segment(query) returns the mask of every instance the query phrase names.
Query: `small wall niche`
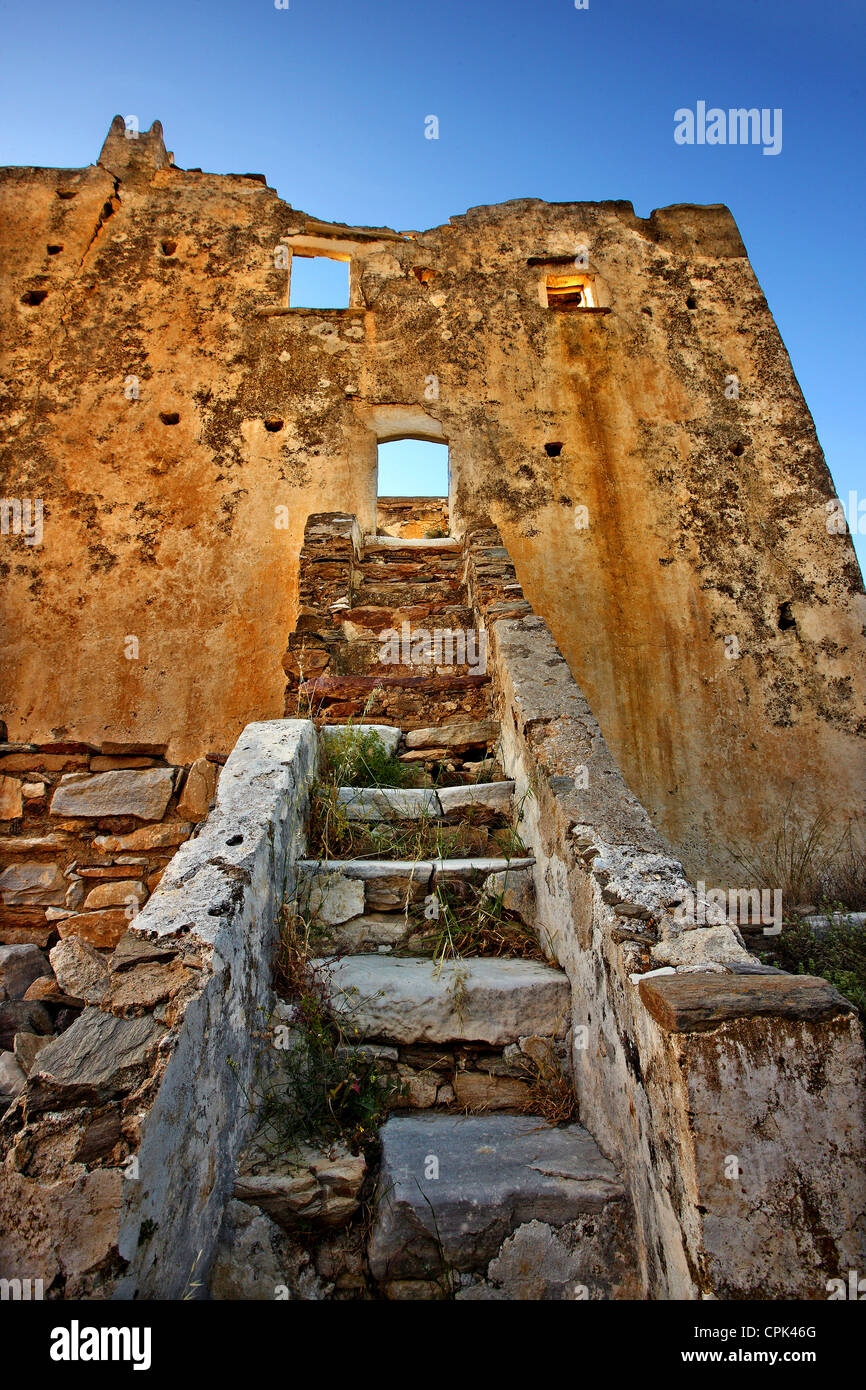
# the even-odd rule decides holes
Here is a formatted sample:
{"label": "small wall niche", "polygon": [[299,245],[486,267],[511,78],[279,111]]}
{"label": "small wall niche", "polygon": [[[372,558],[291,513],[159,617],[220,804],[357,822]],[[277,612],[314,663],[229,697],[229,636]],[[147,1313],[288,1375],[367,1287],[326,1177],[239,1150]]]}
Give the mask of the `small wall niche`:
{"label": "small wall niche", "polygon": [[21,297],[21,303],[29,307],[34,307],[43,303],[48,294],[48,290],[28,290]]}
{"label": "small wall niche", "polygon": [[777,625],[780,631],[796,630],[796,620],[792,611],[791,601],[784,601],[779,605]]}
{"label": "small wall niche", "polygon": [[167,426],[178,425],[180,418],[179,412],[160,412],[159,417],[162,423]]}

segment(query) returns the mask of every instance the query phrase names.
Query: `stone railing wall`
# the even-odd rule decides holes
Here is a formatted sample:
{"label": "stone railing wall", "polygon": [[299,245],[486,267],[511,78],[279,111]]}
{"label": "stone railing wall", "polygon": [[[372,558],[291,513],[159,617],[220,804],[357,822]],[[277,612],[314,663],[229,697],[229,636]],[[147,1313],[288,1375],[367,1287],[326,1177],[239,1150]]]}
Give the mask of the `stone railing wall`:
{"label": "stone railing wall", "polygon": [[314,680],[330,667],[335,653],[347,644],[337,615],[350,607],[354,564],[360,558],[362,538],[357,519],[352,515],[340,513],[321,513],[307,519],[299,561],[299,608],[296,629],[290,636],[282,664],[287,676],[285,715],[297,714],[304,702],[300,690],[305,681]]}
{"label": "stone railing wall", "polygon": [[42,1279],[49,1296],[178,1298],[205,1287],[236,1160],[254,1118],[250,1102],[272,1002],[272,967],[282,903],[294,890],[294,863],[303,849],[309,790],[315,773],[317,742],[311,723],[288,720],[247,725],[222,772],[215,806],[196,837],[180,846],[157,888],[108,956],[81,940],[60,944],[75,952],[66,978],[77,1019],[35,1057],[27,1082],[0,1125],[0,1276]]}
{"label": "stone railing wall", "polygon": [[772,971],[746,952],[735,924],[683,928],[673,914],[691,886],[624,780],[546,624],[523,603],[512,566],[495,532],[478,530],[467,539],[467,577],[477,610],[489,624],[490,662],[498,701],[504,765],[523,801],[521,835],[537,859],[534,871],[539,930],[572,982],[573,1061],[581,1120],[627,1176],[636,1212],[645,1289],[651,1298],[823,1298],[829,1279],[863,1267],[866,1251],[866,1177],[863,1167],[866,1078],[861,1030],[854,1009],[824,980]]}

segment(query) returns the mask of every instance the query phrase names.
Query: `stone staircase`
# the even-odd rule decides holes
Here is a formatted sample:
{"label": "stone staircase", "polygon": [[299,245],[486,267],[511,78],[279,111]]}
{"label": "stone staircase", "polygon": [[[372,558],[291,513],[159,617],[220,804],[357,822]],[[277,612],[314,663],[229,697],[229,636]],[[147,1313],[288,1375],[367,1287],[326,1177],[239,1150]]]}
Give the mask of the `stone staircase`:
{"label": "stone staircase", "polygon": [[291,635],[284,663],[288,678],[286,716],[313,714],[318,723],[339,723],[362,715],[415,733],[405,752],[428,764],[443,745],[436,726],[443,724],[466,726],[450,729],[450,748],[469,757],[474,749],[482,755],[497,737],[491,720],[490,679],[475,647],[461,653],[448,643],[448,634],[473,633],[473,613],[464,593],[462,543],[452,538],[423,541],[381,536],[362,538],[353,517],[326,513],[308,523],[301,558],[300,607],[296,631]]}
{"label": "stone staircase", "polygon": [[[372,1058],[395,1085],[394,1111],[380,1129],[381,1160],[366,1251],[367,1291],[391,1298],[587,1297],[581,1237],[616,1227],[617,1257],[605,1252],[608,1269],[623,1262],[625,1192],[616,1172],[575,1117],[571,1083],[570,986],[566,974],[546,961],[533,929],[532,857],[519,844],[520,807],[497,761],[499,727],[491,706],[489,677],[477,662],[442,663],[437,649],[410,651],[419,631],[471,630],[477,619],[463,584],[461,542],[450,538],[426,541],[354,536],[346,518],[314,518],[308,526],[301,572],[303,608],[287,654],[288,699],[306,700],[320,727],[322,768],[337,757],[346,726],[378,739],[415,784],[400,787],[336,785],[330,791],[331,809],[365,846],[363,853],[337,854],[315,841],[299,864],[301,913],[319,956],[312,962],[358,1058]],[[380,661],[386,632],[408,633],[410,661]],[[380,836],[415,846],[411,857],[378,856],[375,847]],[[497,1283],[487,1273],[505,1252],[505,1272]],[[520,1293],[508,1289],[515,1262],[523,1273]],[[546,1273],[551,1267],[568,1272],[553,1291]]]}

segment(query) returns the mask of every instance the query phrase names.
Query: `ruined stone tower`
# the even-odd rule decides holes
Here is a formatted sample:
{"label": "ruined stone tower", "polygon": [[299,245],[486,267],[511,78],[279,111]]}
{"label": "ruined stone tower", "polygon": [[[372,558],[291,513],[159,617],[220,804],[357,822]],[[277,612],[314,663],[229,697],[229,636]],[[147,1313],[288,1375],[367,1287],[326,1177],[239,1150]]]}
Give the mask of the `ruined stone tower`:
{"label": "ruined stone tower", "polygon": [[[468,1255],[455,1234],[447,1275],[466,1290],[549,1297],[548,1266],[566,1258],[603,1297],[819,1296],[827,1277],[863,1258],[863,1045],[854,1008],[823,981],[761,966],[735,926],[701,925],[687,935],[674,913],[694,879],[729,880],[736,851],[759,842],[792,805],[839,828],[861,813],[865,770],[866,601],[851,539],[830,524],[835,490],[788,357],[735,225],[725,206],[660,208],[642,220],[627,202],[548,204],[531,198],[472,210],[424,233],[325,223],[281,200],[261,175],[180,170],[156,125],[133,137],[114,119],[99,160],[83,170],[0,170],[4,719],[0,754],[0,947],[7,956],[2,1039],[11,1058],[0,1273],[19,1278],[34,1263],[55,1295],[183,1296],[198,1260],[215,1296],[240,1296],[231,1251],[244,1248],[250,1205],[274,1226],[277,1199],[248,1153],[254,1119],[237,1101],[257,1067],[252,1016],[275,1016],[271,962],[286,901],[303,901],[347,987],[399,1001],[357,1025],[422,1115],[395,1116],[383,1127],[383,1168],[397,1193],[365,1249],[332,1235],[351,1219],[366,1172],[331,1152],[326,1163],[304,1153],[320,1238],[290,1296],[433,1297],[442,1285],[404,1254],[422,1214],[401,1179],[441,1121],[443,1152],[459,1155],[459,1120],[505,1123],[524,1104],[533,1038],[544,1042],[577,1100],[549,1155],[557,1191],[528,1191],[525,1172],[543,1162],[514,1145],[514,1222],[486,1228]],[[315,858],[316,728],[363,719],[396,733],[390,755],[420,771],[417,786],[359,801],[362,823],[432,817],[461,854],[426,851],[407,875],[391,853],[376,875],[356,857]],[[536,932],[539,955],[468,965],[459,1009],[429,983],[423,950],[423,903],[452,888],[463,901],[494,888],[508,920]],[[425,515],[378,501],[377,445],[403,436],[447,442],[448,503]],[[478,630],[489,665],[422,655],[419,671],[381,672],[376,634],[403,621]],[[349,304],[340,310],[289,307],[292,261],[318,255],[349,263]],[[297,1266],[283,1173],[274,1269]],[[529,1252],[548,1295],[514,1292],[510,1262]],[[753,1176],[735,1189],[723,1171],[727,1155],[752,1156]],[[392,951],[424,976],[422,1008],[407,966],[380,979]],[[495,853],[516,814],[522,853]],[[774,1254],[759,1253],[753,1230],[783,1232]]]}

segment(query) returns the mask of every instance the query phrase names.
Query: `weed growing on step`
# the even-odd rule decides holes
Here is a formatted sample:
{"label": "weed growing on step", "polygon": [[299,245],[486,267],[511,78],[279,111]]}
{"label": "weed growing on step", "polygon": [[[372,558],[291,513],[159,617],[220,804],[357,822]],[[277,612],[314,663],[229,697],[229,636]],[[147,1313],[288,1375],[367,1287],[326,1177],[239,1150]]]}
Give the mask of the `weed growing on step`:
{"label": "weed growing on step", "polygon": [[827,926],[817,929],[801,918],[785,922],[781,934],[775,938],[771,949],[758,952],[762,960],[795,974],[820,976],[826,979],[857,1008],[862,1020],[866,1021],[866,930],[854,923],[841,905],[824,902],[820,906],[821,913],[832,918]]}
{"label": "weed growing on step", "polygon": [[329,737],[326,756],[326,777],[336,785],[370,788],[398,788],[407,785],[408,768],[388,751],[380,735],[375,730],[364,730],[348,724],[335,730]]}
{"label": "weed growing on step", "polygon": [[525,1060],[525,1078],[529,1085],[529,1090],[525,1104],[525,1113],[540,1115],[549,1122],[555,1124],[567,1123],[577,1118],[577,1104],[573,1085],[564,1072],[555,1048],[549,1043],[545,1043],[543,1051],[538,1055],[526,1055]]}
{"label": "weed growing on step", "polygon": [[457,1273],[448,1257],[441,1235],[435,1208],[428,1195],[416,1180],[420,1195],[430,1209],[433,1228],[433,1238],[437,1247],[438,1258],[431,1270],[432,1280],[438,1287],[443,1299],[453,1300],[459,1287],[459,1281]]}
{"label": "weed growing on step", "polygon": [[367,822],[349,817],[346,804],[338,798],[337,786],[320,783],[315,790],[310,823],[309,854],[318,858],[359,858],[392,859],[408,861],[467,857],[492,854],[509,856],[523,851],[515,846],[514,832],[501,816],[492,816],[486,808],[467,807],[459,821],[443,821],[426,808],[419,816]]}
{"label": "weed growing on step", "polygon": [[282,1050],[276,1077],[263,1096],[261,1136],[279,1152],[304,1140],[341,1139],[355,1152],[375,1142],[378,1127],[400,1094],[397,1079],[383,1071],[377,1058],[356,1051],[356,1029],[343,1011],[336,1012],[331,1001],[326,970],[311,963],[308,925],[286,908],[283,914],[281,940],[275,967],[277,991],[294,1007],[290,1023],[291,1045]]}
{"label": "weed growing on step", "polygon": [[[468,1007],[468,972],[464,963],[458,963],[455,969],[447,987],[447,992],[451,1000],[452,1007],[462,1029],[465,1024],[466,1014]],[[445,958],[440,958],[437,965],[437,975],[441,970]]]}
{"label": "weed growing on step", "polygon": [[423,938],[438,961],[468,956],[510,956],[543,962],[546,958],[535,936],[516,914],[507,911],[503,904],[504,893],[493,894],[482,886],[464,882],[451,884],[441,883],[436,888],[437,915],[430,920]]}

